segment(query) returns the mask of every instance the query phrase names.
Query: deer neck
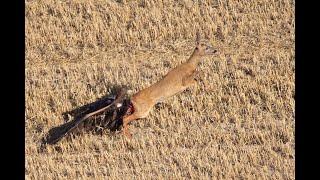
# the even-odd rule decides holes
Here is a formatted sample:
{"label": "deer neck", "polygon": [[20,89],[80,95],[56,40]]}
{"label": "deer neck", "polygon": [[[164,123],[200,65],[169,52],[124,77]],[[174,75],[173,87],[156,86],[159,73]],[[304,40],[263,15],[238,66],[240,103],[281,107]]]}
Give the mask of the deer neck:
{"label": "deer neck", "polygon": [[202,56],[198,55],[195,51],[193,53],[187,61],[188,64],[190,64],[196,68],[198,65],[200,61],[201,57]]}

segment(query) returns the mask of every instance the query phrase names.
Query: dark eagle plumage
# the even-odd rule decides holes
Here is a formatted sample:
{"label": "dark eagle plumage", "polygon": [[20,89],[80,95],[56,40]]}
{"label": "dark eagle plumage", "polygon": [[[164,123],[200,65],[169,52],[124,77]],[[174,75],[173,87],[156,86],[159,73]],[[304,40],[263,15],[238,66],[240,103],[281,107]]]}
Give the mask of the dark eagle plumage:
{"label": "dark eagle plumage", "polygon": [[47,134],[42,140],[42,144],[55,144],[60,140],[67,135],[72,134],[78,134],[82,132],[87,132],[102,133],[106,129],[112,131],[117,131],[121,129],[123,123],[122,119],[126,114],[130,114],[133,109],[129,99],[125,99],[126,90],[122,88],[115,97],[108,97],[81,108],[80,112],[74,112],[72,111],[67,114],[75,114],[79,113],[73,120],[65,123],[59,126],[53,128],[49,130]]}

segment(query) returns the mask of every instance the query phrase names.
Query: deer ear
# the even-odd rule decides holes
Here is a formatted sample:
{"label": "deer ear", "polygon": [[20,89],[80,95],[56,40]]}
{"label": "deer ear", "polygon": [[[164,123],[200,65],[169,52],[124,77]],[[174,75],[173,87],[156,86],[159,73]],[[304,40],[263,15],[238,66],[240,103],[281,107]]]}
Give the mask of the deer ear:
{"label": "deer ear", "polygon": [[196,44],[199,45],[200,41],[200,35],[199,31],[197,31],[196,36]]}

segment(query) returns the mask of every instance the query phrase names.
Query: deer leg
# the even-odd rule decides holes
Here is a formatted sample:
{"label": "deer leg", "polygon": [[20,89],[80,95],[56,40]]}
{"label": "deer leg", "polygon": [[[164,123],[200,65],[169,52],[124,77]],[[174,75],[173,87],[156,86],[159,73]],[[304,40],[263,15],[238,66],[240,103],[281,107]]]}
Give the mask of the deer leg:
{"label": "deer leg", "polygon": [[133,113],[133,114],[127,116],[123,118],[123,133],[126,137],[131,138],[132,136],[129,131],[129,127],[128,127],[130,122],[139,118]]}
{"label": "deer leg", "polygon": [[204,75],[204,71],[200,70],[201,71],[196,71],[194,75],[194,79],[197,81],[202,81],[203,79],[202,78]]}
{"label": "deer leg", "polygon": [[189,87],[192,86],[197,85],[197,82],[195,78],[198,73],[199,72],[195,72],[190,75],[185,77],[186,78],[183,78],[182,82],[184,87],[185,86]]}

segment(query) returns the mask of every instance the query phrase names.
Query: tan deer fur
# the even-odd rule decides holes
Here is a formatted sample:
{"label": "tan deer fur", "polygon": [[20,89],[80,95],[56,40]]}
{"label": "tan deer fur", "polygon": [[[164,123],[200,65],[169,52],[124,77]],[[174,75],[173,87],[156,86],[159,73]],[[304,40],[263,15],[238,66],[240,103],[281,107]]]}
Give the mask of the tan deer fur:
{"label": "tan deer fur", "polygon": [[167,73],[161,80],[142,90],[133,95],[130,99],[134,110],[132,114],[124,117],[123,120],[123,132],[127,137],[131,137],[131,134],[129,133],[128,124],[132,121],[137,119],[144,118],[148,115],[153,106],[159,102],[161,102],[167,98],[172,96],[178,93],[183,91],[189,87],[196,85],[195,77],[197,73],[196,69],[201,58],[206,55],[213,55],[217,51],[211,46],[204,43],[200,42],[200,37],[198,32],[197,34],[196,46],[192,54],[189,59],[185,62],[179,65]]}

